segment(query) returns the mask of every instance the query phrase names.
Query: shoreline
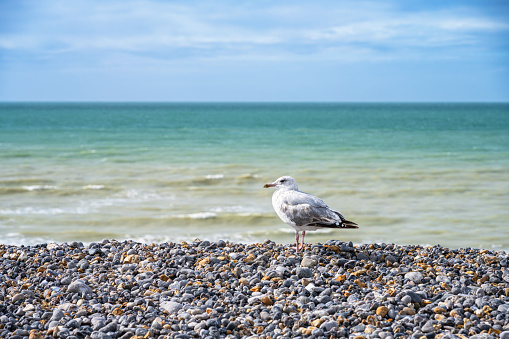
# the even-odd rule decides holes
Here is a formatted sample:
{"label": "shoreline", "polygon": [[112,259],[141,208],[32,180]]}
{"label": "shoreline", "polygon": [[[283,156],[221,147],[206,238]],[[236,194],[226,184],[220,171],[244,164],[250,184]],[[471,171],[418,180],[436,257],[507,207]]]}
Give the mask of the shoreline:
{"label": "shoreline", "polygon": [[378,244],[355,245],[337,240],[330,240],[323,244],[307,244],[303,253],[296,254],[291,245],[283,245],[268,241],[256,244],[243,244],[220,240],[216,242],[202,241],[154,244],[146,244],[129,241],[106,240],[85,246],[78,242],[29,246],[0,245],[0,338],[190,338],[195,337],[228,338],[246,337],[261,338],[320,337],[395,338],[399,337],[454,338],[509,338],[509,260],[506,252],[477,249],[449,249],[438,246],[427,247],[410,245]]}

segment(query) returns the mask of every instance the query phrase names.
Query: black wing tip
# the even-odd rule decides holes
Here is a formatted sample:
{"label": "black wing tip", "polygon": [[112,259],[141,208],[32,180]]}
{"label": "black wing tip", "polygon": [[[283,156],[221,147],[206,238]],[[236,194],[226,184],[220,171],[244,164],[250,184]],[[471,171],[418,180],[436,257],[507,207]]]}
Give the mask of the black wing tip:
{"label": "black wing tip", "polygon": [[338,224],[331,224],[319,223],[309,224],[309,226],[319,227],[328,228],[342,228],[357,229],[360,227],[355,223],[350,221],[344,220],[341,224],[337,223]]}
{"label": "black wing tip", "polygon": [[352,228],[356,229],[359,228],[358,224],[354,222],[347,220],[343,220],[342,225],[340,225],[344,228]]}

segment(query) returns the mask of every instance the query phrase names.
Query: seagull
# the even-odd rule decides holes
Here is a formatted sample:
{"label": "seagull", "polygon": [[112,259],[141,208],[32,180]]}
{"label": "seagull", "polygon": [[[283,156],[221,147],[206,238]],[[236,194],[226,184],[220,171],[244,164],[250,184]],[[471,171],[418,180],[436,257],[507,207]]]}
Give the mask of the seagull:
{"label": "seagull", "polygon": [[[297,252],[304,247],[304,239],[306,231],[311,231],[322,228],[358,228],[357,223],[347,220],[341,213],[330,209],[320,198],[298,190],[298,186],[296,180],[289,176],[282,176],[272,183],[268,183],[263,186],[264,188],[277,187],[272,197],[272,204],[275,211],[283,222],[293,227],[296,231],[296,250]],[[299,232],[302,232],[302,245],[299,249]]]}

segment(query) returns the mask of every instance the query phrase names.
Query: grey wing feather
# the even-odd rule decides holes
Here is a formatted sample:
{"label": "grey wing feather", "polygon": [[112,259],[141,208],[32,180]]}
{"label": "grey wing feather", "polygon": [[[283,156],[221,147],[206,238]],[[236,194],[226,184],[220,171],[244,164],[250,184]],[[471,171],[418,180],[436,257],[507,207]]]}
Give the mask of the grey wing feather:
{"label": "grey wing feather", "polygon": [[319,198],[313,195],[303,192],[299,191],[291,191],[291,194],[287,194],[285,197],[285,202],[286,202],[291,205],[296,205],[307,204],[313,207],[329,208],[328,207],[320,198]]}
{"label": "grey wing feather", "polygon": [[292,193],[287,195],[284,199],[282,209],[289,219],[290,219],[298,226],[310,225],[320,227],[326,227],[329,225],[337,225],[341,223],[342,219],[339,214],[332,210],[320,199],[312,195],[298,191],[293,191]]}

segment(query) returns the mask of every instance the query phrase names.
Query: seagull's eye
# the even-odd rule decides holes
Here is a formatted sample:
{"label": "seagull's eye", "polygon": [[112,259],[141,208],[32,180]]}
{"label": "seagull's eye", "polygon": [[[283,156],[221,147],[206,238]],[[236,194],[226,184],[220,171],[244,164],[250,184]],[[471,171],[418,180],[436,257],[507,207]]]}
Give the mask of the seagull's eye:
{"label": "seagull's eye", "polygon": [[280,181],[282,182],[280,183],[284,183],[286,180],[286,179],[284,179]]}

